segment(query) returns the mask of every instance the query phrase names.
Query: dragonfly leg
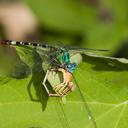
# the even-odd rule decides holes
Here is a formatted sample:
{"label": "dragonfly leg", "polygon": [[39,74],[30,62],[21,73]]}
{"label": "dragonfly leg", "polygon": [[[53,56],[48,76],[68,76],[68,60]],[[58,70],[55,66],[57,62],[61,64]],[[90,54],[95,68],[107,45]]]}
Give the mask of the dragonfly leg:
{"label": "dragonfly leg", "polygon": [[73,83],[74,82],[70,82],[68,83],[60,83],[60,84],[56,86],[55,91],[57,94],[62,95],[66,95],[68,93],[66,92],[72,91],[76,88],[75,87]]}
{"label": "dragonfly leg", "polygon": [[43,84],[46,90],[46,91],[48,94],[49,96],[50,93],[46,85],[46,81],[49,74],[49,70],[47,70],[47,71],[42,84]]}
{"label": "dragonfly leg", "polygon": [[42,84],[43,84],[44,87],[46,91],[49,96],[60,96],[57,94],[50,93],[49,89],[47,87],[46,83],[50,70],[47,70],[45,77]]}
{"label": "dragonfly leg", "polygon": [[[62,68],[58,69],[48,69],[46,73],[45,77],[42,84],[43,84],[45,88],[47,93],[48,93],[49,96],[63,96],[67,94],[67,92],[72,91],[76,88],[75,87],[72,81],[71,80],[72,74],[71,74],[64,69]],[[51,71],[58,71],[62,72],[63,76],[63,81],[59,84],[54,86],[53,89],[55,92],[55,94],[51,93],[50,92],[48,88],[47,87],[46,83],[48,76]]]}
{"label": "dragonfly leg", "polygon": [[56,91],[61,90],[59,89],[63,87],[63,83],[59,83],[61,84],[56,85],[53,89]]}
{"label": "dragonfly leg", "polygon": [[62,91],[59,91],[63,88],[63,84],[61,82],[58,86],[57,84],[57,88],[53,90],[57,93],[55,94],[57,94],[61,96],[63,96],[63,95]]}
{"label": "dragonfly leg", "polygon": [[72,92],[73,91],[74,91],[76,87],[76,86],[73,82],[69,82],[69,84],[68,85]]}
{"label": "dragonfly leg", "polygon": [[65,71],[64,73],[65,70],[61,68],[60,68],[56,71],[58,71],[62,72],[63,76],[63,82],[57,85],[55,85],[53,89],[56,91],[57,91],[61,88],[62,88],[65,83]]}
{"label": "dragonfly leg", "polygon": [[65,70],[66,69],[61,68],[57,70],[61,72],[62,72],[63,76],[63,82],[55,86],[54,89],[55,92],[60,95],[65,95],[68,93],[66,92],[73,91],[75,88],[75,86],[71,80],[72,76],[73,75]]}
{"label": "dragonfly leg", "polygon": [[65,94],[70,91],[73,91],[75,88],[75,84],[74,86],[73,82],[68,82],[70,83],[66,84],[66,86],[63,91],[63,94]]}
{"label": "dragonfly leg", "polygon": [[65,94],[62,92],[66,89],[64,88],[68,88],[66,87],[68,86],[62,83],[61,84],[61,89],[60,87],[57,91],[56,89],[57,93],[58,93],[62,95]]}

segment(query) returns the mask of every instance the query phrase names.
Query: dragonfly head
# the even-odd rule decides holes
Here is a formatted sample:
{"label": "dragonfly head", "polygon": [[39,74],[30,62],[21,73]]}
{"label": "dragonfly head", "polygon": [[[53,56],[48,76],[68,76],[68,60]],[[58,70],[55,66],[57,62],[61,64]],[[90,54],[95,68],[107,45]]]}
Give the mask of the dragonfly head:
{"label": "dragonfly head", "polygon": [[69,63],[65,64],[65,67],[68,72],[73,73],[77,67],[77,64],[75,63]]}

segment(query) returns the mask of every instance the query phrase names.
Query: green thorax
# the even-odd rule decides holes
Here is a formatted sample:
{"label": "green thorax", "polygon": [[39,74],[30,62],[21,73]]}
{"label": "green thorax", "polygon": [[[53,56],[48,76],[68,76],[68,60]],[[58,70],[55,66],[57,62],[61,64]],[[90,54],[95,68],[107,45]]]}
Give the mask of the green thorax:
{"label": "green thorax", "polygon": [[61,64],[65,64],[70,63],[70,55],[69,51],[64,49],[61,49],[56,52],[56,56],[59,61]]}
{"label": "green thorax", "polygon": [[64,70],[65,68],[68,72],[73,73],[77,66],[77,64],[75,63],[71,63],[70,60],[70,55],[69,51],[63,48],[61,48],[57,50],[56,53],[56,58],[59,62],[60,64],[64,66]]}

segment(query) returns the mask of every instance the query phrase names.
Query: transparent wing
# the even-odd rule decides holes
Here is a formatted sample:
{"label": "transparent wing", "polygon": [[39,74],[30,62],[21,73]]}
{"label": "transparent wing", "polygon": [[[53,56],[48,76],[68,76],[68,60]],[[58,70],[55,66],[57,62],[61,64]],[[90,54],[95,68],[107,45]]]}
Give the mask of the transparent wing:
{"label": "transparent wing", "polygon": [[111,50],[102,49],[98,49],[86,48],[82,48],[74,46],[75,47],[69,46],[65,46],[66,49],[70,50],[83,51],[91,51],[104,52],[109,52]]}
{"label": "transparent wing", "polygon": [[97,128],[97,125],[94,117],[91,111],[90,110],[90,109],[86,101],[85,97],[82,92],[74,76],[73,77],[73,78],[75,82],[77,87],[82,101],[83,101],[84,107],[87,112],[89,120],[91,120],[94,128]]}

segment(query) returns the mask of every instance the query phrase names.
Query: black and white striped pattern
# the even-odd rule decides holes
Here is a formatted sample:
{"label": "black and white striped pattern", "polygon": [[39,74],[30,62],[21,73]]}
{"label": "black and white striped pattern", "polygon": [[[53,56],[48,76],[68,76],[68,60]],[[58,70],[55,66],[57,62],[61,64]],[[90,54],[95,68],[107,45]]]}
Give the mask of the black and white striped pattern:
{"label": "black and white striped pattern", "polygon": [[[31,46],[29,45],[38,47],[47,48],[54,49],[54,50],[59,48],[57,47],[56,47],[46,44],[35,43],[29,42],[22,42],[18,41],[6,40],[2,40],[1,42],[0,40],[0,45],[27,45]],[[64,47],[65,49],[70,50],[85,51],[96,51],[107,52],[111,50],[99,49],[95,49],[87,48],[73,47],[67,46],[69,47],[65,46]]]}
{"label": "black and white striped pattern", "polygon": [[33,43],[29,42],[24,42],[16,41],[6,40],[2,40],[1,42],[0,40],[0,44],[3,45],[29,45],[38,47],[47,48],[55,48],[52,46],[50,46],[46,44]]}

